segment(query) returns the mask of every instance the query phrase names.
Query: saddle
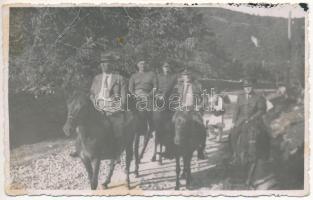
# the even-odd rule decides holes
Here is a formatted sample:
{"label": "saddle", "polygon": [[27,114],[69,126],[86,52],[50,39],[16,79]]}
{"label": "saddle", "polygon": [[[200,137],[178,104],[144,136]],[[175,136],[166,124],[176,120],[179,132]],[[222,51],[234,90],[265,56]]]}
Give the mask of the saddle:
{"label": "saddle", "polygon": [[181,114],[183,113],[191,119],[199,124],[204,126],[201,113],[198,111],[176,111],[173,116],[172,119],[173,122],[175,122],[177,117]]}
{"label": "saddle", "polygon": [[94,105],[96,109],[96,110],[108,113],[109,114],[111,114],[121,110],[122,108],[121,102],[119,97],[119,99],[115,98],[98,98],[97,100],[96,98],[96,103]]}

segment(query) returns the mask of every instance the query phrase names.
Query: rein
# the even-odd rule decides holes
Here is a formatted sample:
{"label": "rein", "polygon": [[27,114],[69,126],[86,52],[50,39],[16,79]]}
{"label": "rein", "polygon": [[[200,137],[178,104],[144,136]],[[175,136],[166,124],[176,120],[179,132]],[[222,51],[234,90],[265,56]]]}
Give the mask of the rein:
{"label": "rein", "polygon": [[72,115],[68,115],[67,117],[67,121],[72,124],[74,124],[74,116]]}
{"label": "rein", "polygon": [[68,118],[69,119],[73,119],[74,118],[73,115],[68,115],[67,119]]}

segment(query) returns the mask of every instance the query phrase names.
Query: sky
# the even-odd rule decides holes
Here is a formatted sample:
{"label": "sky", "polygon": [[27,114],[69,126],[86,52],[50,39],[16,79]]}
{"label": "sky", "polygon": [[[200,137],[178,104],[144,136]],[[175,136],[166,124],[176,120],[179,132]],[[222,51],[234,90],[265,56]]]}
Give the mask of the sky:
{"label": "sky", "polygon": [[281,17],[288,18],[289,12],[290,10],[291,12],[291,17],[294,18],[300,18],[305,17],[306,12],[300,6],[296,4],[290,5],[286,5],[282,4],[275,7],[268,8],[260,7],[245,6],[243,5],[237,6],[223,5],[222,7],[230,10],[242,12],[255,15],[264,16],[268,16]]}

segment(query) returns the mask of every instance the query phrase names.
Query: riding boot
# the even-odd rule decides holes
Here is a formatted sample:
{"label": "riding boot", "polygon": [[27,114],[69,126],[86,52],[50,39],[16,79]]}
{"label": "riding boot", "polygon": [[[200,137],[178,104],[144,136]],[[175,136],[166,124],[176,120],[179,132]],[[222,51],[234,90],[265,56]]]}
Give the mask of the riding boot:
{"label": "riding boot", "polygon": [[72,151],[69,155],[74,158],[79,156],[79,153],[76,151],[73,152]]}
{"label": "riding boot", "polygon": [[206,132],[204,128],[203,131],[201,135],[201,142],[197,150],[197,155],[199,160],[201,160],[205,159],[205,155],[204,155],[206,144]]}
{"label": "riding boot", "polygon": [[205,156],[203,151],[200,147],[197,152],[197,156],[199,160],[204,160],[205,158]]}
{"label": "riding boot", "polygon": [[167,148],[166,148],[165,152],[162,153],[162,157],[169,159],[174,159],[174,153]]}

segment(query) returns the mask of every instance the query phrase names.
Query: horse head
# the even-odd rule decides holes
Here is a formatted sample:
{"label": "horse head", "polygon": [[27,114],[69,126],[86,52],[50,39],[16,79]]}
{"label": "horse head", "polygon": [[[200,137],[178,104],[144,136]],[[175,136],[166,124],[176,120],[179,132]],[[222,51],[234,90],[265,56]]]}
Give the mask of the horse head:
{"label": "horse head", "polygon": [[87,95],[82,92],[78,91],[74,91],[67,99],[66,101],[68,113],[67,111],[67,119],[63,127],[63,130],[66,136],[69,136],[74,132],[75,128],[75,124],[78,114],[81,109],[86,103],[88,99]]}

